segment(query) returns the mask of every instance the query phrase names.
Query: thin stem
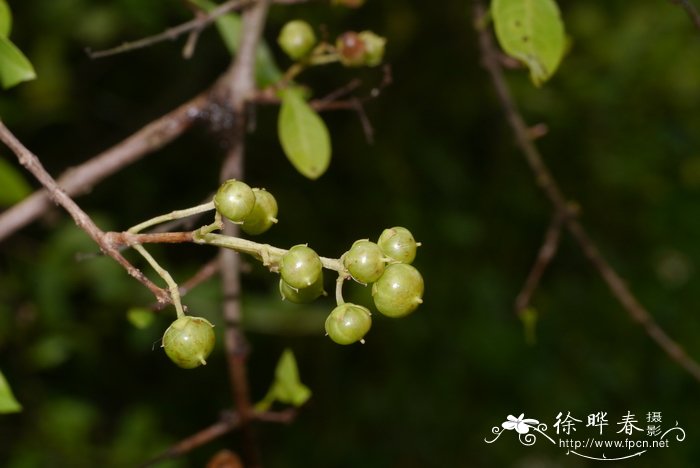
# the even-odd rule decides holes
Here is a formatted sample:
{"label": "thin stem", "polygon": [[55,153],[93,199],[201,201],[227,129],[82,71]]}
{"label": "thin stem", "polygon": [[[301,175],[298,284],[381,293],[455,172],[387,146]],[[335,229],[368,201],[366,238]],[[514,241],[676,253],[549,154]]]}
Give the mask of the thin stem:
{"label": "thin stem", "polygon": [[482,1],[475,0],[473,4],[475,27],[478,37],[482,62],[490,77],[501,105],[515,137],[516,143],[530,168],[537,184],[544,193],[556,212],[567,214],[564,221],[567,229],[582,251],[606,284],[613,295],[632,319],[640,324],[651,339],[672,359],[680,365],[697,380],[700,381],[700,364],[686,353],[684,349],[661,328],[650,313],[636,298],[623,279],[604,258],[596,245],[575,216],[544,161],[520,112],[505,79],[493,38],[489,30],[478,25],[485,16],[486,10]]}
{"label": "thin stem", "polygon": [[151,46],[167,40],[174,40],[180,36],[192,32],[200,32],[222,16],[234,10],[239,10],[252,3],[253,0],[230,0],[213,9],[209,13],[198,16],[191,20],[166,30],[161,33],[134,41],[125,43],[119,46],[109,49],[93,52],[90,49],[86,50],[89,57],[93,59],[101,58],[119,54]]}
{"label": "thin stem", "polygon": [[33,174],[46,189],[53,200],[64,208],[73,218],[78,227],[85,231],[99,246],[102,251],[114,259],[125,268],[128,273],[147,287],[156,297],[159,303],[166,303],[170,301],[168,293],[154,284],[138,269],[122,256],[118,249],[108,242],[105,234],[93,221],[58,184],[54,178],[47,172],[36,155],[27,149],[0,120],[0,138],[17,157],[19,161],[27,170]]}
{"label": "thin stem", "polygon": [[166,222],[177,220],[208,211],[213,210],[215,207],[213,201],[190,208],[181,210],[176,210],[167,214],[158,216],[143,222],[128,229],[128,233],[138,233],[152,226]]}
{"label": "thin stem", "polygon": [[178,318],[182,318],[185,315],[181,300],[179,288],[177,284],[167,270],[161,267],[158,263],[146,250],[141,244],[135,244],[132,248],[142,255],[156,272],[167,284],[171,297],[172,302],[175,307]]}
{"label": "thin stem", "polygon": [[[194,243],[205,244],[225,248],[248,254],[263,262],[264,266],[275,268],[282,256],[288,252],[288,250],[272,246],[268,244],[263,244],[241,238],[219,234],[211,233],[205,233],[203,234],[198,231],[194,231],[193,236]],[[339,259],[324,257],[319,257],[324,268],[336,271],[340,273],[345,272],[345,268]]]}
{"label": "thin stem", "polygon": [[342,293],[342,290],[346,277],[341,273],[338,277],[336,281],[336,288],[335,292],[336,300],[337,305],[339,306],[345,303]]}

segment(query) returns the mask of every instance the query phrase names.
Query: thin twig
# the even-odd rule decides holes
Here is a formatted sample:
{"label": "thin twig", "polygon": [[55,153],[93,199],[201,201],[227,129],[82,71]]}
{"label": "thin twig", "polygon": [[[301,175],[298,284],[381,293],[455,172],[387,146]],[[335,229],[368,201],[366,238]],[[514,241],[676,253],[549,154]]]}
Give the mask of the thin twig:
{"label": "thin twig", "polygon": [[232,11],[239,10],[253,3],[253,0],[229,0],[205,14],[198,15],[193,19],[174,27],[167,29],[161,33],[131,42],[127,42],[119,46],[109,49],[94,52],[86,48],[86,52],[91,59],[101,58],[115,55],[147,47],[169,40],[174,40],[183,35],[192,32],[200,32],[214,22],[220,17]]}
{"label": "thin twig", "polygon": [[[240,427],[241,425],[241,419],[238,414],[232,411],[224,411],[218,421],[210,426],[192,435],[187,437],[176,443],[157,456],[142,465],[142,468],[150,467],[165,460],[180,457]],[[283,424],[290,424],[296,417],[299,411],[295,408],[289,408],[279,411],[253,412],[253,419],[263,422]]]}
{"label": "thin twig", "polygon": [[[514,134],[516,142],[532,172],[536,182],[558,213],[570,213],[571,209],[533,141],[529,131],[505,80],[502,68],[497,58],[498,52],[489,29],[478,24],[487,12],[482,1],[475,0],[473,8],[475,23],[483,65],[489,74],[499,100]],[[684,349],[665,332],[637,299],[620,276],[604,258],[595,244],[575,216],[567,216],[565,220],[566,227],[583,252],[606,284],[614,296],[634,321],[638,322],[657,345],[696,379],[700,382],[700,364],[686,353]]]}
{"label": "thin twig", "polygon": [[155,285],[138,269],[122,256],[118,249],[107,241],[104,233],[92,220],[60,187],[50,174],[46,171],[36,155],[26,148],[10,131],[0,120],[0,139],[17,157],[22,165],[37,178],[37,179],[48,191],[52,200],[63,207],[73,218],[76,224],[90,236],[99,246],[102,251],[113,258],[126,269],[129,274],[147,287],[156,297],[159,303],[165,303],[170,302],[170,296],[167,291]]}
{"label": "thin twig", "polygon": [[204,445],[230,432],[240,426],[241,420],[237,414],[230,411],[225,411],[221,416],[220,420],[208,427],[178,442],[164,451],[164,452],[148,461],[140,466],[143,468],[149,467],[165,460],[179,457],[184,455],[199,447]]}
{"label": "thin twig", "polygon": [[[210,104],[209,89],[174,110],[160,117],[142,128],[121,142],[74,168],[67,170],[57,179],[57,183],[68,196],[73,197],[89,192],[101,181],[148,154],[154,152],[184,133],[202,114]],[[0,241],[34,220],[53,205],[46,190],[39,190],[17,204],[0,214]]]}
{"label": "thin twig", "polygon": [[700,13],[696,7],[692,4],[690,0],[669,0],[673,3],[678,5],[683,8],[691,20],[697,30],[698,29],[700,32]]}
{"label": "thin twig", "polygon": [[515,301],[515,311],[519,316],[530,304],[532,296],[538,287],[542,276],[554,257],[558,248],[561,232],[563,220],[563,216],[556,212],[547,230],[542,244],[540,248],[535,262],[522,288]]}

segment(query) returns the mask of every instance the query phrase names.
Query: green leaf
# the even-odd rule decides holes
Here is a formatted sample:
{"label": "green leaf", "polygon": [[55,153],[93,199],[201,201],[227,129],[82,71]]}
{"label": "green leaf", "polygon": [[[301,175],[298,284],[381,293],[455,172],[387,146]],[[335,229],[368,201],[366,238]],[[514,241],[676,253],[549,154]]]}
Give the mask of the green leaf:
{"label": "green leaf", "polygon": [[304,404],[311,396],[311,390],[300,382],[297,364],[293,352],[289,349],[285,349],[282,354],[278,362],[275,372],[275,379],[264,399],[256,404],[255,407],[258,411],[267,411],[275,401],[292,405],[298,407]]}
{"label": "green leaf", "polygon": [[11,413],[20,412],[22,409],[22,407],[15,398],[11,390],[7,381],[0,370],[0,413]]}
{"label": "green leaf", "polygon": [[4,159],[0,159],[0,206],[10,206],[22,200],[32,192],[31,187],[20,172],[12,165]]}
{"label": "green leaf", "polygon": [[[256,52],[256,81],[259,86],[264,87],[281,80],[282,74],[276,64],[268,46],[264,41],[261,41]],[[215,23],[218,31],[225,45],[231,54],[234,55],[238,49],[240,41],[242,26],[242,22],[239,16],[235,13],[229,13],[218,18]],[[195,5],[208,12],[220,5],[208,0],[191,0]]]}
{"label": "green leaf", "polygon": [[287,157],[296,169],[307,178],[316,179],[322,175],[328,168],[331,156],[331,148],[329,132],[325,124],[318,114],[311,108],[304,98],[300,88],[288,88],[280,91],[282,103],[278,121],[278,133],[282,147]]}
{"label": "green leaf", "polygon": [[145,329],[152,323],[154,318],[154,314],[152,310],[145,308],[135,307],[131,307],[127,312],[127,319],[135,328],[140,329]]}
{"label": "green leaf", "polygon": [[33,80],[36,76],[34,70],[31,64],[21,51],[6,37],[0,36],[0,83],[5,90],[24,81]]}
{"label": "green leaf", "polygon": [[522,62],[529,68],[531,79],[536,86],[540,86],[552,76],[560,64],[566,48],[566,41],[563,23],[561,19],[559,8],[554,0],[493,0],[491,10],[495,26],[496,35],[503,50],[510,56]]}
{"label": "green leaf", "polygon": [[8,37],[11,31],[12,23],[12,17],[11,12],[8,5],[5,0],[0,0],[0,37]]}

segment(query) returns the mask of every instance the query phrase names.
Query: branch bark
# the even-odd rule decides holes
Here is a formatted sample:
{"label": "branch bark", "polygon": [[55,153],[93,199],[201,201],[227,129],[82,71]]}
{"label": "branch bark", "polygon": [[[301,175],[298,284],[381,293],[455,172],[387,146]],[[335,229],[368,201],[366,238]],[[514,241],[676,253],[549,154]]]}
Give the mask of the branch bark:
{"label": "branch bark", "polygon": [[598,248],[570,208],[562,192],[545,163],[522,116],[506,82],[501,65],[498,59],[498,50],[488,29],[482,24],[481,19],[485,17],[486,10],[482,1],[475,0],[473,6],[474,22],[478,37],[482,63],[490,77],[501,105],[514,135],[516,142],[533,174],[537,184],[551,203],[556,214],[563,214],[565,226],[584,254],[608,287],[613,295],[632,319],[641,325],[645,331],[666,354],[680,365],[700,383],[700,364],[686,353],[684,349],[663,330],[648,311],[637,299],[620,276],[601,254]]}
{"label": "branch bark", "polygon": [[83,230],[99,245],[102,252],[110,256],[126,269],[129,274],[147,287],[156,297],[159,303],[164,304],[172,301],[168,292],[152,283],[143,273],[122,256],[118,249],[109,242],[105,234],[79,206],[62,190],[54,179],[45,169],[37,157],[20,142],[0,120],[0,139],[17,157],[19,161],[46,189],[52,200],[63,207],[73,218],[76,224]]}
{"label": "branch bark", "polygon": [[[159,149],[179,136],[192,126],[210,104],[210,92],[206,91],[152,122],[121,142],[77,167],[66,171],[58,178],[57,183],[67,196],[74,197],[87,193],[101,181],[143,157]],[[52,205],[48,190],[39,190],[24,200],[0,214],[0,241],[34,220]]]}

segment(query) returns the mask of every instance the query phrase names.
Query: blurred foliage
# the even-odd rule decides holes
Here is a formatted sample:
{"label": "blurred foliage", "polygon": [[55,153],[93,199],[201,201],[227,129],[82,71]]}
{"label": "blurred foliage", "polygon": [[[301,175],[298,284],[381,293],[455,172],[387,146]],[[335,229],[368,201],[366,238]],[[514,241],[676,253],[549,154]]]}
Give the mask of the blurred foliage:
{"label": "blurred foliage", "polygon": [[[266,466],[403,467],[585,467],[587,463],[540,443],[528,448],[507,437],[492,446],[483,442],[508,414],[524,414],[551,424],[559,411],[582,415],[602,410],[614,415],[662,411],[666,427],[677,421],[688,432],[685,442],[643,454],[634,466],[695,466],[700,455],[697,383],[663,353],[621,309],[567,236],[531,304],[537,311],[536,344],[531,345],[512,305],[534,258],[551,214],[518,152],[478,59],[468,2],[370,2],[357,11],[317,4],[272,7],[266,34],[270,45],[286,20],[302,17],[333,37],[346,29],[372,29],[388,38],[387,59],[392,66],[393,84],[365,107],[377,136],[374,146],[365,141],[359,118],[352,112],[325,112],[335,155],[327,173],[317,181],[306,181],[285,159],[275,134],[277,107],[258,107],[246,170],[251,185],[267,187],[280,201],[279,223],[261,241],[284,247],[307,241],[323,255],[338,256],[358,238],[376,238],[385,227],[406,224],[423,243],[416,262],[426,281],[425,304],[411,317],[395,321],[377,315],[365,346],[338,347],[323,336],[323,316],[333,308],[330,297],[305,307],[279,302],[275,278],[255,263],[244,279],[244,307],[252,352],[249,363],[254,401],[264,396],[283,348],[294,350],[301,379],[314,394],[292,426],[263,426],[258,430]],[[583,207],[582,218],[602,250],[665,329],[698,358],[700,321],[694,314],[700,299],[700,133],[700,41],[687,16],[669,2],[581,1],[559,3],[572,45],[557,74],[542,89],[533,88],[524,69],[509,73],[510,83],[529,123],[546,122],[550,133],[538,143],[567,194]],[[91,241],[56,208],[0,245],[0,367],[24,411],[0,417],[0,467],[134,466],[215,421],[232,400],[220,339],[207,367],[190,372],[174,368],[159,348],[159,338],[175,314],[165,309],[142,329],[129,322],[127,310],[152,306],[153,297],[109,259],[98,257]],[[13,3],[13,40],[34,64],[38,79],[0,94],[0,116],[55,174],[88,158],[205,88],[226,68],[230,57],[214,28],[203,33],[192,60],[181,59],[182,39],[109,59],[89,60],[83,52],[156,33],[191,16],[181,3],[168,0],[27,0]],[[104,229],[123,229],[151,216],[198,204],[216,190],[223,138],[200,128],[111,178],[78,201]],[[299,79],[321,97],[360,76],[365,94],[382,80],[381,71],[331,68],[305,72]],[[167,245],[150,249],[181,282],[217,253],[207,247]],[[191,310],[221,326],[219,286],[211,279],[184,298]],[[240,439],[233,434],[165,466],[201,466],[222,447],[240,450]],[[349,300],[369,304],[367,289],[353,284]],[[276,48],[272,50],[282,68],[290,63]]]}

